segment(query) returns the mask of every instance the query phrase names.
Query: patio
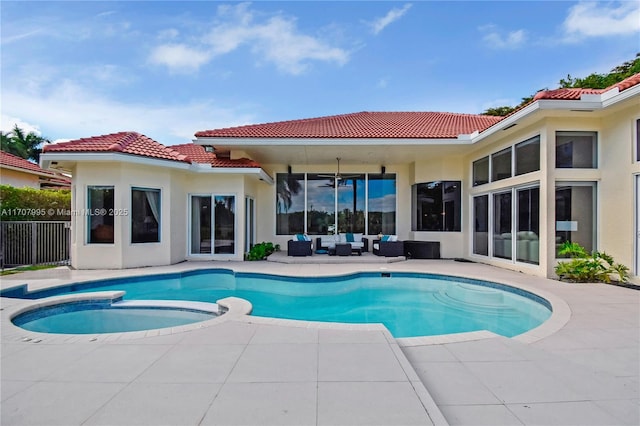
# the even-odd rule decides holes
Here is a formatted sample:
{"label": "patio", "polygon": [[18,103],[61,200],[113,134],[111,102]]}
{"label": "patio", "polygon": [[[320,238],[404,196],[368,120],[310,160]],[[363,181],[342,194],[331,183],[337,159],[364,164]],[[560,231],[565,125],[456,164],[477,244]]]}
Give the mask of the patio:
{"label": "patio", "polygon": [[380,326],[345,326],[247,317],[192,331],[164,334],[154,330],[134,339],[126,335],[110,340],[85,336],[65,340],[49,334],[35,339],[30,333],[8,324],[6,313],[10,306],[26,302],[2,298],[2,424],[129,424],[385,424],[636,424],[640,423],[639,387],[640,343],[640,292],[608,285],[567,284],[479,264],[412,260],[381,265],[375,264],[287,264],[272,262],[189,262],[167,267],[101,271],[73,271],[62,269],[26,273],[2,278],[2,288],[28,282],[33,289],[82,280],[216,267],[289,275],[332,275],[357,271],[410,271],[449,274],[486,279],[527,287],[565,300],[572,312],[569,320],[560,330],[539,339],[509,339],[482,332],[414,340],[394,339]]}

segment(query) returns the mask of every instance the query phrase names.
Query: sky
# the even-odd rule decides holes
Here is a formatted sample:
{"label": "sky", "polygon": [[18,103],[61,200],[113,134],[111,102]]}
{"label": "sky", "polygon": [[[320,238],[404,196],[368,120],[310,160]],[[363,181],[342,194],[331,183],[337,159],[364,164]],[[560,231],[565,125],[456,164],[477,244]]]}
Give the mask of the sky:
{"label": "sky", "polygon": [[567,76],[582,77],[594,72],[605,73],[640,52],[640,2],[636,1],[492,1],[423,1],[401,2],[373,1],[260,1],[248,2],[194,1],[4,1],[0,2],[1,22],[0,124],[4,132],[16,125],[55,141],[74,139],[124,131],[138,131],[166,145],[191,142],[196,131],[243,125],[367,111],[434,111],[478,114],[490,107],[518,104],[521,99],[545,88],[557,88],[559,80]]}

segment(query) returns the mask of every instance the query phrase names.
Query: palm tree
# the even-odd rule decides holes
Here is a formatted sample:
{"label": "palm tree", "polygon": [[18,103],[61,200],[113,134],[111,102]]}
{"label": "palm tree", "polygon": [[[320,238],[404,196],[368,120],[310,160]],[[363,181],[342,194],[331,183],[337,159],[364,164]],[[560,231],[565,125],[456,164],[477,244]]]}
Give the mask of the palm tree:
{"label": "palm tree", "polygon": [[33,132],[26,133],[16,124],[11,132],[6,133],[2,133],[2,150],[26,159],[32,160],[38,163],[40,154],[42,150],[41,146],[45,143],[50,143],[50,140]]}

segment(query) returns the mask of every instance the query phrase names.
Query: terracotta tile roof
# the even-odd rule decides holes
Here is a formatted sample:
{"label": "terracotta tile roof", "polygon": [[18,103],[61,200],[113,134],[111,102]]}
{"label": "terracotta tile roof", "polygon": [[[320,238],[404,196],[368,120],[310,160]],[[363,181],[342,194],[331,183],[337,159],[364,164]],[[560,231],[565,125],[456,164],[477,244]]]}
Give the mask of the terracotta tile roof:
{"label": "terracotta tile roof", "polygon": [[170,148],[165,146],[146,136],[135,132],[121,132],[111,134],[86,138],[50,145],[45,145],[44,152],[48,153],[57,152],[117,152],[153,158],[185,162],[190,162],[186,156]]}
{"label": "terracotta tile roof", "polygon": [[173,145],[171,147],[182,154],[188,156],[194,163],[210,164],[214,167],[249,167],[260,168],[260,165],[256,162],[247,158],[235,159],[221,159],[216,157],[215,153],[206,152],[203,146],[190,143],[191,144]]}
{"label": "terracotta tile roof", "polygon": [[640,84],[640,73],[631,76],[620,82],[603,89],[577,88],[565,88],[552,90],[548,90],[539,92],[534,96],[533,101],[542,99],[549,100],[580,100],[582,94],[600,94],[616,88],[621,92],[634,86]]}
{"label": "terracotta tile roof", "polygon": [[33,172],[41,174],[54,175],[52,172],[42,169],[38,165],[27,160],[4,151],[0,151],[0,165],[23,169],[27,171]]}
{"label": "terracotta tile roof", "polygon": [[502,117],[479,115],[432,112],[361,112],[357,113],[244,126],[212,130],[200,131],[196,133],[196,137],[263,138],[455,138],[461,134],[469,134],[475,131],[481,131],[501,120]]}

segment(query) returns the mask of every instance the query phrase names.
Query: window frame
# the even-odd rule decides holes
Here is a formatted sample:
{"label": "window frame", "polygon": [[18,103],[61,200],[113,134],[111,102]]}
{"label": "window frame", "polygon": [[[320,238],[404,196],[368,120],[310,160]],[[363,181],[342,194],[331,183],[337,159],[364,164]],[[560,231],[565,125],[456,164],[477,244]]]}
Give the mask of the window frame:
{"label": "window frame", "polygon": [[[131,244],[149,244],[158,243],[162,242],[161,232],[162,222],[162,190],[159,188],[142,187],[132,186],[130,192],[131,190],[131,198],[130,221],[130,240]],[[157,220],[157,241],[134,241],[134,219],[135,215],[134,210],[134,202],[133,197],[134,191],[143,192],[156,192],[158,195],[158,208],[157,206],[159,216]]]}
{"label": "window frame", "polygon": [[[411,202],[412,221],[411,225],[412,231],[419,232],[462,232],[462,181],[456,180],[439,180],[437,181],[424,182],[413,184],[411,188],[412,193]],[[437,185],[441,185],[439,202],[441,211],[439,214],[442,216],[436,221],[440,224],[440,229],[424,229],[422,226],[422,221],[418,219],[418,193],[421,186]],[[447,229],[446,201],[454,201],[453,229]],[[455,199],[451,200],[447,200],[446,191],[447,185],[451,185],[455,188],[454,195]]]}
{"label": "window frame", "polygon": [[[115,189],[115,185],[87,185],[86,190],[87,221],[86,222],[86,244],[89,245],[111,245],[115,244],[115,214],[114,216],[116,198]],[[110,220],[111,224],[98,223],[96,227],[97,229],[100,225],[111,226],[111,241],[93,241],[92,234],[95,218],[101,218],[111,218]],[[92,205],[91,191],[96,189],[112,191],[112,206],[104,205],[99,208]]]}
{"label": "window frame", "polygon": [[[555,162],[554,166],[556,170],[576,169],[591,170],[598,169],[600,160],[599,155],[599,133],[596,131],[571,131],[555,130],[555,137],[554,145],[555,151]],[[591,149],[592,161],[592,165],[588,167],[576,167],[573,165],[574,159],[574,152],[573,148],[571,157],[572,163],[570,167],[558,167],[558,139],[562,136],[568,137],[575,136],[592,136],[592,144]]]}
{"label": "window frame", "polygon": [[[514,149],[513,154],[514,158],[513,165],[513,176],[520,176],[529,173],[540,171],[541,167],[540,155],[541,141],[540,135],[538,135],[518,143],[514,145]],[[519,172],[519,162],[518,164],[519,157],[518,155],[520,147],[521,148],[532,145],[533,144],[537,144],[537,168],[530,170]]]}

